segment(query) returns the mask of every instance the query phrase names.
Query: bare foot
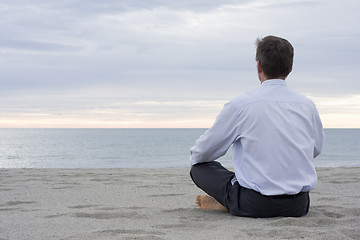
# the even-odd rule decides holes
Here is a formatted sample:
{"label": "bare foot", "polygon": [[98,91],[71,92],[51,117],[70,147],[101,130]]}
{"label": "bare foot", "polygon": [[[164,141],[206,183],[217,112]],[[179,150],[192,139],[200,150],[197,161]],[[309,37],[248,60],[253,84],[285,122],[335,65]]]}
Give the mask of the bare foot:
{"label": "bare foot", "polygon": [[196,203],[199,207],[199,208],[203,209],[207,209],[218,210],[227,211],[227,209],[216,200],[212,197],[207,195],[199,195],[197,196],[196,197]]}

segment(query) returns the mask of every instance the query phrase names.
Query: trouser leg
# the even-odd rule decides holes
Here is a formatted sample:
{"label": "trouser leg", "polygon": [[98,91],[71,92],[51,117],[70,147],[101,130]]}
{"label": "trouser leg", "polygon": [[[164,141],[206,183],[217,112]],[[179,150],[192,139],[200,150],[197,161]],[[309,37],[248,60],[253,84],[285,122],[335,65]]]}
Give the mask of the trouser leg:
{"label": "trouser leg", "polygon": [[223,167],[219,162],[213,161],[214,162],[209,162],[197,164],[192,167],[190,173],[192,179],[195,184],[201,189],[209,195],[216,199],[222,205],[227,208],[226,200],[227,194],[232,187],[231,180],[236,175],[232,172]]}

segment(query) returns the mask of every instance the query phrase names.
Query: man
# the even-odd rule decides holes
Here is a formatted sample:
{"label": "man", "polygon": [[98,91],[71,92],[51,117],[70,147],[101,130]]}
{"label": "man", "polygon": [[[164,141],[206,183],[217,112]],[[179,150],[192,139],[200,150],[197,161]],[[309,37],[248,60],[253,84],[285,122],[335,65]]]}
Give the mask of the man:
{"label": "man", "polygon": [[[217,118],[213,126],[202,135],[191,149],[191,162],[192,166],[190,174],[195,184],[209,195],[197,195],[196,202],[202,209],[224,209],[237,216],[258,217],[299,217],[308,214],[310,201],[308,192],[315,187],[317,180],[317,175],[313,164],[314,158],[320,154],[323,142],[323,127],[317,109],[313,102],[302,95],[288,88],[285,79],[292,70],[293,58],[293,47],[287,40],[273,36],[268,36],[262,39],[257,39],[256,57],[258,77],[261,83],[259,88],[241,95],[227,103]],[[224,155],[233,144],[233,162],[234,172],[225,169],[216,159]]]}

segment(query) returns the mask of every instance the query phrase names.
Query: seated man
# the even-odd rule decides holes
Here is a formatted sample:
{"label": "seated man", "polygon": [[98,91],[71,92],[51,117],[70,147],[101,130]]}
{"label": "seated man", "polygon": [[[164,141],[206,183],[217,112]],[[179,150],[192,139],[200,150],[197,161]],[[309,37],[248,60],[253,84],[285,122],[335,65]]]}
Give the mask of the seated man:
{"label": "seated man", "polygon": [[[199,138],[191,149],[191,162],[192,166],[190,174],[195,184],[207,194],[197,196],[196,201],[200,208],[209,209],[224,209],[236,216],[257,217],[299,217],[308,214],[310,201],[308,192],[315,187],[317,180],[317,175],[313,164],[314,158],[320,154],[323,142],[323,130],[321,121],[315,105],[311,100],[287,87],[285,80],[292,69],[293,59],[293,47],[287,40],[273,36],[268,36],[257,40],[256,58],[258,76],[261,84],[259,88],[241,95],[226,104],[213,125]],[[233,164],[234,172],[228,170],[215,160],[225,154],[231,145],[233,145]]]}

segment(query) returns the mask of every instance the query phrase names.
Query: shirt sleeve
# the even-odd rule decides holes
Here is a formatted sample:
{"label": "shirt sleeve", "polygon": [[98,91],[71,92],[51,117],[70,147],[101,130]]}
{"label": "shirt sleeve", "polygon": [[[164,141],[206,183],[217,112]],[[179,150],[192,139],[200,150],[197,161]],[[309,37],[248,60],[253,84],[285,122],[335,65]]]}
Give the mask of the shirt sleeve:
{"label": "shirt sleeve", "polygon": [[314,158],[318,156],[321,153],[323,146],[324,133],[322,123],[318,112],[315,107],[314,118],[314,133],[315,137],[314,154]]}
{"label": "shirt sleeve", "polygon": [[205,132],[196,142],[194,146],[190,150],[191,155],[190,158],[191,164],[194,165],[198,163],[207,162],[213,161],[220,157],[224,155],[237,138],[237,125],[238,120],[236,112],[234,108],[230,103],[226,103],[223,109],[217,117],[212,127]]}

